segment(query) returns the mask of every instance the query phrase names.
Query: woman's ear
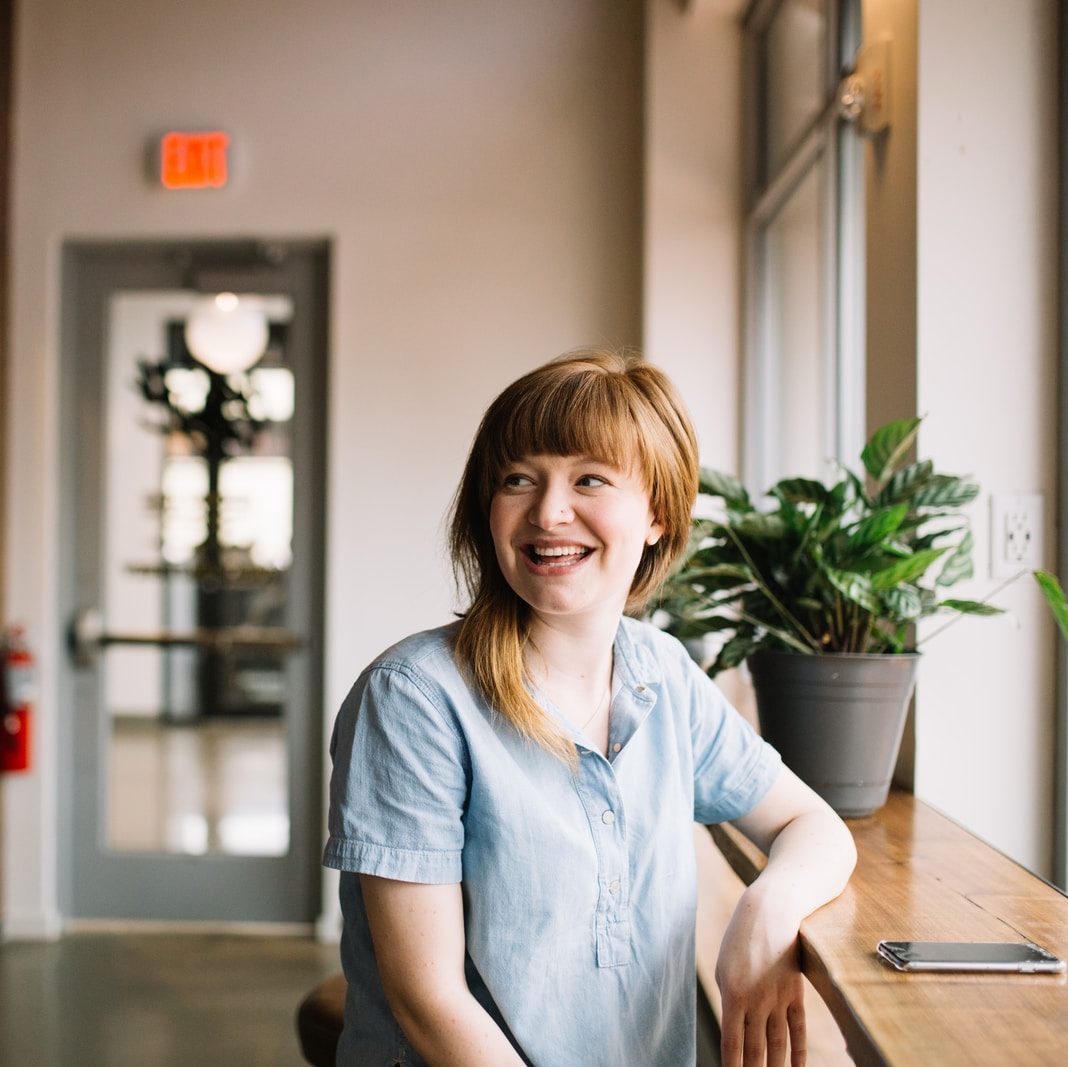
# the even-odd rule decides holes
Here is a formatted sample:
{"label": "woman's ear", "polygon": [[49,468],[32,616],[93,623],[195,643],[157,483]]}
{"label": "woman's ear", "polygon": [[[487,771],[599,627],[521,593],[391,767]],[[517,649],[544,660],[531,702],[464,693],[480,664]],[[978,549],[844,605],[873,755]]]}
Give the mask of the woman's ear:
{"label": "woman's ear", "polygon": [[662,537],[664,529],[662,524],[654,520],[650,524],[645,543],[650,547],[656,544]]}

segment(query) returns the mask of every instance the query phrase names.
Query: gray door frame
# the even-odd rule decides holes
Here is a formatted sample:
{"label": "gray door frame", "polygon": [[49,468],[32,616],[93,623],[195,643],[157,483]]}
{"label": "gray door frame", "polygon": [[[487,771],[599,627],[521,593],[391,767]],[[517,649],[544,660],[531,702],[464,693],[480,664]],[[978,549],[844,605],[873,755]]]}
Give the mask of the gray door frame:
{"label": "gray door frame", "polygon": [[329,249],[324,241],[164,241],[154,242],[71,242],[64,246],[60,398],[61,427],[61,535],[59,617],[69,623],[79,610],[101,604],[101,521],[94,497],[102,483],[103,356],[109,295],[117,290],[188,289],[288,293],[295,309],[288,333],[288,355],[296,380],[297,400],[293,419],[294,529],[286,628],[302,636],[302,647],[287,660],[288,703],[286,709],[290,846],[287,855],[275,857],[112,852],[105,848],[103,818],[106,784],[101,757],[108,725],[100,711],[100,665],[80,665],[68,655],[60,671],[59,759],[60,905],[64,917],[85,918],[312,923],[319,913],[322,756],[322,653],[326,392]]}

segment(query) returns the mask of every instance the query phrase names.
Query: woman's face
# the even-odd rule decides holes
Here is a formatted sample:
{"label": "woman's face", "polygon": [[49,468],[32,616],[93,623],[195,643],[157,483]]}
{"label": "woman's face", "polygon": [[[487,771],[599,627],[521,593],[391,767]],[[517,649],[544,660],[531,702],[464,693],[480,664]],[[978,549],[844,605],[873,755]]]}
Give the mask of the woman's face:
{"label": "woman's face", "polygon": [[539,615],[579,620],[617,617],[622,612],[645,547],[658,539],[663,531],[651,512],[648,496],[639,474],[581,456],[530,455],[506,468],[490,506],[490,526],[499,565],[511,588]]}

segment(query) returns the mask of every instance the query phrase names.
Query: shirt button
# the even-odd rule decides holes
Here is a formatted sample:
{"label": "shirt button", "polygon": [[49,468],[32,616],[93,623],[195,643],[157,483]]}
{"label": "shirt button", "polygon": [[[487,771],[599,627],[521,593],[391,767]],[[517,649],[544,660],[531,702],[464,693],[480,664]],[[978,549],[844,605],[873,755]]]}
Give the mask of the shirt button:
{"label": "shirt button", "polygon": [[642,694],[646,691],[646,687],[643,685],[638,685],[635,690],[638,695]]}
{"label": "shirt button", "polygon": [[613,810],[605,810],[602,814],[601,819],[604,824],[609,825],[615,822],[615,816]]}
{"label": "shirt button", "polygon": [[613,751],[617,753],[621,751],[622,746],[619,742],[612,744]]}
{"label": "shirt button", "polygon": [[613,879],[609,884],[609,889],[610,893],[615,894],[619,892],[621,884],[619,879]]}

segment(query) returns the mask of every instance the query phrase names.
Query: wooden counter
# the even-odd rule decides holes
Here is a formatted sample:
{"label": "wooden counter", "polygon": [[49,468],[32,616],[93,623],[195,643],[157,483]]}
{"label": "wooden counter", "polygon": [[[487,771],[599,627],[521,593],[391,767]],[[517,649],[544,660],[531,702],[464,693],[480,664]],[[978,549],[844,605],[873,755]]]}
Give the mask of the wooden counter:
{"label": "wooden counter", "polygon": [[[961,1065],[1027,1067],[1068,1065],[1068,980],[1064,975],[907,974],[896,971],[875,954],[878,940],[1033,941],[1068,959],[1068,898],[944,816],[909,795],[894,792],[885,808],[869,818],[848,820],[860,853],[857,868],[844,894],[809,917],[801,927],[802,969],[830,1008],[856,1064],[912,1067]],[[731,826],[710,827],[717,846],[743,881],[751,882],[765,863],[764,855]]]}

